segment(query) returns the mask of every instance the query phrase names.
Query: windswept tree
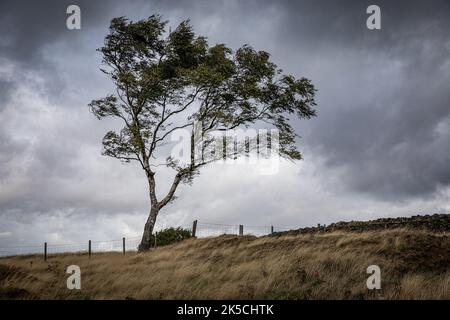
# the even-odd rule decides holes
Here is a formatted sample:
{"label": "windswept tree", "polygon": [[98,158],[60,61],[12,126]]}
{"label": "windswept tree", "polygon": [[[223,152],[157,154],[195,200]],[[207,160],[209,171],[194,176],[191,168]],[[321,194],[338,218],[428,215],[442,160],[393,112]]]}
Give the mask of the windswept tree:
{"label": "windswept tree", "polygon": [[[197,155],[213,140],[210,133],[261,124],[268,125],[278,130],[278,155],[291,160],[302,159],[296,147],[296,133],[290,124],[291,116],[308,119],[315,116],[315,88],[309,79],[297,79],[290,75],[286,75],[271,61],[268,53],[245,45],[234,52],[223,44],[209,46],[205,37],[195,35],[189,21],[181,22],[175,30],[167,30],[167,22],[158,15],[152,15],[148,19],[134,22],[122,17],[113,19],[103,47],[99,49],[103,57],[102,71],[110,77],[116,88],[116,92],[88,104],[96,118],[116,117],[123,121],[123,127],[119,132],[109,131],[103,139],[103,154],[126,162],[135,161],[140,164],[148,181],[149,203],[149,213],[139,248],[140,251],[147,250],[159,211],[172,201],[178,186],[182,183],[190,183],[201,167],[218,159],[228,157],[225,153],[215,157],[204,157]],[[163,157],[164,165],[174,170],[174,176],[169,189],[161,198],[157,198],[157,170],[161,163],[161,151],[168,151],[163,147],[170,139],[170,135],[177,129],[189,130],[191,136],[190,161],[182,163],[170,156]],[[195,147],[199,139],[203,141],[203,149]]]}

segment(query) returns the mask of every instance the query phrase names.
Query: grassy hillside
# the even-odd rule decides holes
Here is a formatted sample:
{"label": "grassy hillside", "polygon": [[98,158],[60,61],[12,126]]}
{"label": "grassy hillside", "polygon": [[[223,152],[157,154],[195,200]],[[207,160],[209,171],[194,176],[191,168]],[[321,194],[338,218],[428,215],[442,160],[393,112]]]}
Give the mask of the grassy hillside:
{"label": "grassy hillside", "polygon": [[[394,229],[382,231],[351,232],[337,231],[326,233],[307,234],[257,238],[253,237],[223,236],[215,238],[191,239],[174,245],[158,248],[144,254],[130,253],[124,256],[118,253],[94,254],[89,261],[87,255],[67,254],[51,256],[45,263],[41,256],[25,256],[0,259],[0,298],[51,299],[203,299],[251,299],[255,298],[272,299],[450,299],[450,232],[436,233],[423,230]],[[67,290],[65,269],[72,264],[80,265],[82,276],[81,290]],[[382,275],[382,290],[368,290],[366,286],[366,268],[373,264],[380,266]]]}

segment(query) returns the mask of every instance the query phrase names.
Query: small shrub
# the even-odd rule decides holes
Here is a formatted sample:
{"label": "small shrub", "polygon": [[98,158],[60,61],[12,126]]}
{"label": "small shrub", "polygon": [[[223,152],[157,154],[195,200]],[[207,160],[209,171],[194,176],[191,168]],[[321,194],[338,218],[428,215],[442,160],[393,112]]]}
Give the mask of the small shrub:
{"label": "small shrub", "polygon": [[160,231],[156,233],[156,235],[157,241],[156,239],[157,246],[163,246],[175,243],[189,238],[192,237],[191,232],[190,230],[181,228],[180,227],[176,228],[170,227],[172,228],[167,228]]}

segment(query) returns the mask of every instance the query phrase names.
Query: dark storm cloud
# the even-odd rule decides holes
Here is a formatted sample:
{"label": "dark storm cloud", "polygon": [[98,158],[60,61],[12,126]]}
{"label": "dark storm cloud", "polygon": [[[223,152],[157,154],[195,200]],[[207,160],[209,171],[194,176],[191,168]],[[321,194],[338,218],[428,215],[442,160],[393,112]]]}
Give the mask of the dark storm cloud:
{"label": "dark storm cloud", "polygon": [[[381,0],[377,1],[363,0],[338,0],[334,1],[322,0],[315,1],[283,1],[281,6],[286,14],[283,25],[279,30],[281,35],[283,31],[290,41],[295,42],[305,40],[304,46],[314,46],[318,44],[350,46],[363,49],[372,43],[378,46],[389,47],[398,43],[414,39],[421,39],[420,29],[424,27],[429,29],[426,38],[445,35],[446,28],[449,23],[448,19],[450,10],[450,3],[444,0],[418,1],[401,0],[397,1]],[[381,9],[382,32],[373,31],[366,28],[366,20],[369,15],[366,12],[367,6],[377,4]],[[432,28],[439,28],[438,34],[434,33]]]}
{"label": "dark storm cloud", "polygon": [[[66,25],[67,15],[66,10],[69,5],[76,3],[82,8],[82,32],[89,32],[98,25],[107,22],[102,20],[113,6],[108,6],[114,2],[110,1],[89,1],[49,0],[45,1],[3,0],[0,4],[0,49],[0,64],[14,64],[17,74],[13,82],[21,82],[28,72],[33,72],[44,80],[40,89],[45,91],[50,99],[58,99],[59,94],[67,84],[48,59],[47,46],[60,42],[72,43],[75,47],[83,36],[81,30],[67,30]],[[2,93],[8,93],[4,89],[0,89],[3,105],[9,96]]]}
{"label": "dark storm cloud", "polygon": [[5,57],[21,64],[27,67],[38,68],[45,58],[40,50],[50,43],[61,41],[65,37],[71,40],[74,32],[80,33],[82,30],[74,31],[66,29],[66,20],[68,16],[66,12],[67,7],[72,4],[78,4],[82,9],[82,29],[89,29],[102,22],[101,17],[106,15],[111,7],[112,1],[73,1],[65,0],[43,1],[3,0],[0,4],[0,30],[2,30],[0,45],[0,57]]}
{"label": "dark storm cloud", "polygon": [[[335,168],[345,169],[341,182],[354,191],[360,191],[385,199],[404,199],[412,196],[427,197],[450,185],[450,171],[448,165],[450,158],[449,140],[450,98],[448,87],[450,72],[450,3],[446,1],[293,1],[285,7],[285,18],[278,31],[279,45],[298,53],[298,60],[282,61],[284,65],[293,66],[297,63],[299,72],[307,70],[307,75],[319,86],[319,118],[308,124],[308,131],[304,136],[304,141],[310,149],[324,158],[326,167],[331,173]],[[372,31],[365,28],[366,17],[365,10],[369,4],[378,4],[381,9],[382,31]],[[329,61],[335,61],[329,70],[309,66],[308,61],[318,60],[330,67]],[[341,71],[340,75],[333,75],[334,70]]]}

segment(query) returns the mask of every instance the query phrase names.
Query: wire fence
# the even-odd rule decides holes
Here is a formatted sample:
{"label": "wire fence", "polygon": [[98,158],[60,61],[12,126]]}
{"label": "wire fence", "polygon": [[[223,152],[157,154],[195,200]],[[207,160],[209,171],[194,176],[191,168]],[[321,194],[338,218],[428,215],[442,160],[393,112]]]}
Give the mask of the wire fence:
{"label": "wire fence", "polygon": [[45,254],[50,255],[50,254],[73,253],[86,253],[113,252],[136,251],[142,237],[138,236],[137,237],[133,237],[116,240],[92,241],[60,244],[44,243],[40,245],[24,246],[20,246],[0,247],[0,257],[20,255],[33,255],[35,254],[40,255]]}
{"label": "wire fence", "polygon": [[196,223],[196,228],[195,237],[204,237],[219,236],[224,234],[235,235],[244,235],[263,236],[268,235],[274,232],[287,231],[292,229],[273,226],[261,226],[239,225],[233,225],[212,223],[200,222],[200,221]]}
{"label": "wire fence", "polygon": [[[46,242],[40,245],[0,247],[0,257],[23,255],[44,255],[45,260],[49,254],[73,253],[88,254],[89,255],[102,252],[121,252],[123,253],[136,251],[141,240],[141,236],[134,236],[130,237],[125,237],[121,239],[97,241],[90,240],[83,242],[55,244]],[[288,228],[283,228],[271,226],[260,226],[234,225],[200,222],[195,220],[192,225],[183,225],[178,227],[190,231],[192,235],[199,238],[220,236],[225,234],[230,235],[242,235],[264,236],[275,232],[291,230]],[[158,232],[155,232],[153,246],[157,246],[157,236]]]}

